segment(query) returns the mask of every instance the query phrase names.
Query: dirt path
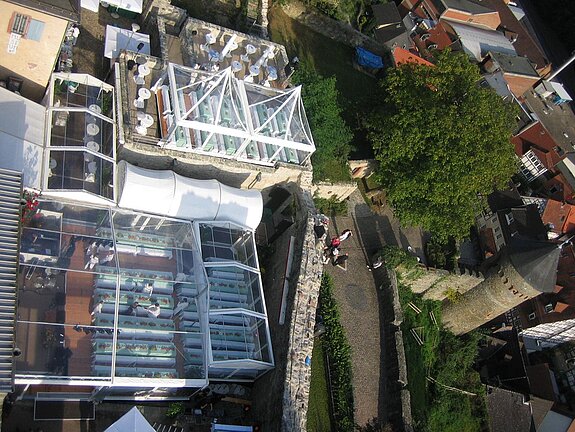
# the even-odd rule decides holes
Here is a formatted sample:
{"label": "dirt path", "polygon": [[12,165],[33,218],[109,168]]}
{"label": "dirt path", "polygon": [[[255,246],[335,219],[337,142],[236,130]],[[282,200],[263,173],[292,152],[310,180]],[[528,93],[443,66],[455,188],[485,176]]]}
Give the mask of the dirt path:
{"label": "dirt path", "polygon": [[356,424],[363,425],[374,418],[397,425],[401,424],[401,405],[399,394],[401,386],[397,384],[397,361],[391,321],[393,321],[392,305],[385,278],[385,272],[381,269],[370,272],[366,266],[371,256],[385,244],[394,244],[405,248],[411,246],[420,253],[422,249],[422,236],[419,229],[406,229],[401,227],[388,208],[380,214],[374,214],[362,199],[361,194],[357,191],[349,197],[348,216],[335,218],[332,223],[331,233],[340,232],[347,228],[353,229],[354,236],[343,243],[341,251],[349,254],[348,269],[344,271],[329,264],[325,268],[333,277],[335,284],[335,295],[339,305],[342,322],[352,349],[353,379]]}

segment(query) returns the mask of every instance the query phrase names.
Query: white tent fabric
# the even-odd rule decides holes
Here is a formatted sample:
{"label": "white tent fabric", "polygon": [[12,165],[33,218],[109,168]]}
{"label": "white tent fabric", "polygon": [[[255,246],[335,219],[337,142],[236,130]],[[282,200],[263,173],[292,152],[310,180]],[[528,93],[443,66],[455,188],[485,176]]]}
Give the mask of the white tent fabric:
{"label": "white tent fabric", "polygon": [[125,414],[113,424],[103,432],[156,432],[155,430],[149,423],[136,407],[134,407]]}
{"label": "white tent fabric", "polygon": [[23,186],[39,189],[41,185],[42,162],[44,156],[45,122],[46,111],[45,107],[0,87],[0,134],[0,168],[7,169],[23,173]]}
{"label": "white tent fabric", "polygon": [[99,8],[99,1],[97,0],[81,0],[81,7],[97,13]]}
{"label": "white tent fabric", "polygon": [[118,164],[119,189],[120,193],[118,203],[120,207],[139,211],[192,220],[230,221],[244,227],[255,230],[261,221],[263,209],[263,200],[260,192],[256,190],[246,190],[234,188],[224,185],[215,180],[197,180],[184,177],[167,170],[160,171],[141,168],[122,161]]}
{"label": "white tent fabric", "polygon": [[146,34],[133,32],[128,30],[108,25],[106,27],[104,57],[112,59],[116,59],[122,50],[137,52],[139,43],[144,43],[144,47],[139,52],[142,54],[150,55],[150,37]]}

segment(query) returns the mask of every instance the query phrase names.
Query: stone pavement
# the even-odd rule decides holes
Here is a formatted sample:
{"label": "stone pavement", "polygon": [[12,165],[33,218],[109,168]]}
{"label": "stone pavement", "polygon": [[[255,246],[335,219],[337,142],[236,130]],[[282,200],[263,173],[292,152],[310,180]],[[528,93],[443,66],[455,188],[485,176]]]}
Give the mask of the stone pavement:
{"label": "stone pavement", "polygon": [[395,354],[395,340],[391,322],[394,320],[391,296],[386,279],[385,269],[380,269],[370,272],[366,266],[373,254],[386,244],[394,244],[406,249],[409,245],[422,257],[422,235],[420,230],[411,228],[407,229],[401,227],[389,208],[384,208],[380,214],[374,214],[357,190],[348,199],[348,216],[337,217],[331,222],[330,235],[334,235],[348,228],[353,230],[354,236],[342,243],[341,252],[349,254],[347,272],[330,264],[324,267],[332,275],[335,285],[335,296],[339,306],[341,318],[349,342],[352,348],[352,366],[356,424],[363,425],[374,418],[397,425],[401,424],[401,403],[399,395],[401,388],[397,383],[397,358]]}

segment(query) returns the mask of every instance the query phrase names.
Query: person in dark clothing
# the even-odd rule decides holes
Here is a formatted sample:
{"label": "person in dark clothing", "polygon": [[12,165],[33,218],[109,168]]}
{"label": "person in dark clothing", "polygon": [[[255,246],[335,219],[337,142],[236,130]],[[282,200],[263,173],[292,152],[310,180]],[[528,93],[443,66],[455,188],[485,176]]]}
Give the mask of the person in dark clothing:
{"label": "person in dark clothing", "polygon": [[348,254],[346,253],[344,254],[339,254],[333,261],[333,265],[338,267],[346,271],[347,270],[347,266]]}
{"label": "person in dark clothing", "polygon": [[127,311],[127,315],[136,316],[137,314],[137,308],[141,306],[139,304],[138,302],[134,302],[128,307]]}

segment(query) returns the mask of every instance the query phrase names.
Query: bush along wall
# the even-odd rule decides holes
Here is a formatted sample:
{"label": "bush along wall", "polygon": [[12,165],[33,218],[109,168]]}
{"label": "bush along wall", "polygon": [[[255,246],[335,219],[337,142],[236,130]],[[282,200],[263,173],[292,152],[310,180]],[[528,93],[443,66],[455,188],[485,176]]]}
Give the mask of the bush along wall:
{"label": "bush along wall", "polygon": [[344,330],[340,322],[339,310],[333,295],[333,281],[329,275],[323,274],[320,290],[320,304],[319,309],[326,331],[322,339],[322,346],[328,357],[329,367],[331,374],[331,391],[333,399],[333,407],[336,430],[340,432],[350,432],[354,430],[354,407],[352,381],[351,349],[347,341]]}

